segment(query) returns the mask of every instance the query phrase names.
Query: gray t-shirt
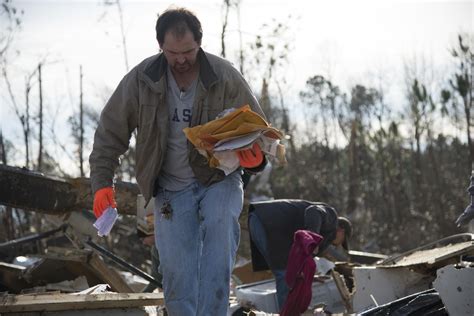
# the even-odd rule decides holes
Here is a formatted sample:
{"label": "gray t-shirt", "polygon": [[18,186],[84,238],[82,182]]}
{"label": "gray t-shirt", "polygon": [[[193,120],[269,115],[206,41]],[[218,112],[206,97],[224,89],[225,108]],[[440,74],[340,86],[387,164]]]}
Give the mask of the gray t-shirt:
{"label": "gray t-shirt", "polygon": [[178,191],[183,189],[190,184],[197,180],[189,164],[187,139],[183,131],[184,127],[189,127],[191,122],[192,112],[197,83],[197,77],[193,82],[189,88],[185,91],[180,90],[169,67],[167,73],[168,84],[167,93],[167,102],[169,109],[169,125],[167,149],[165,158],[158,181],[160,187],[170,191]]}

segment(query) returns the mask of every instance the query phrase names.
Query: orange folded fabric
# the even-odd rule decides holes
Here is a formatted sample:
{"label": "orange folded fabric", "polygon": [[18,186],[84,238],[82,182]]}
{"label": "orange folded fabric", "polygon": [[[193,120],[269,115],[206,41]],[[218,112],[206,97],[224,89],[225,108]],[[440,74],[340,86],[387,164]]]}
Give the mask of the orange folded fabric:
{"label": "orange folded fabric", "polygon": [[276,139],[281,139],[283,136],[279,130],[270,126],[261,116],[251,110],[249,105],[245,105],[221,118],[209,122],[203,125],[199,125],[191,128],[185,128],[183,131],[188,139],[196,148],[211,151],[215,143],[221,140],[241,136],[257,131],[263,131],[264,135]]}

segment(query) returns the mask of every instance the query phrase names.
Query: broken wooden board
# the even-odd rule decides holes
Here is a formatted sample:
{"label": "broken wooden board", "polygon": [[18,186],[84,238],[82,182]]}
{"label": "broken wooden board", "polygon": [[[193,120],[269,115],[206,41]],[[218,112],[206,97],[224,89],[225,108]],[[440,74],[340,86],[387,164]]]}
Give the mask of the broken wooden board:
{"label": "broken wooden board", "polygon": [[347,312],[351,314],[353,313],[353,310],[351,300],[351,295],[348,290],[343,278],[339,273],[333,270],[330,271],[331,275],[340,294],[345,307]]}
{"label": "broken wooden board", "polygon": [[[144,307],[122,308],[93,309],[87,310],[87,316],[155,316],[162,315],[157,312],[158,308],[157,306],[148,306]],[[84,310],[68,310],[66,311],[45,311],[23,312],[15,312],[3,313],[2,316],[84,316]]]}
{"label": "broken wooden board", "polygon": [[160,305],[164,304],[163,293],[105,293],[103,294],[56,294],[26,295],[8,295],[0,296],[0,313],[21,312],[46,311],[77,310],[106,309],[104,308],[124,308]]}
{"label": "broken wooden board", "polygon": [[[44,175],[40,173],[31,171],[27,169],[8,166],[0,164],[0,204],[22,209],[26,210],[58,215],[73,211],[90,210],[93,204],[93,198],[90,183],[90,179],[86,178],[62,179]],[[116,199],[118,206],[118,211],[123,214],[136,215],[137,196],[139,192],[138,186],[134,183],[118,181],[115,184]]]}
{"label": "broken wooden board", "polygon": [[388,258],[388,256],[386,255],[374,253],[365,252],[361,251],[349,250],[349,254],[351,259],[350,261],[354,263],[365,264],[367,265],[374,264],[378,261],[383,260]]}
{"label": "broken wooden board", "polygon": [[53,247],[49,247],[47,257],[50,260],[60,261],[69,272],[74,272],[76,276],[84,275],[87,277],[89,284],[105,283],[109,284],[113,291],[123,293],[134,293],[133,289],[129,286],[117,271],[107,265],[99,255],[91,250],[83,249]]}
{"label": "broken wooden board", "polygon": [[88,262],[89,265],[93,270],[96,275],[101,277],[106,283],[110,285],[113,290],[118,292],[125,293],[134,293],[133,289],[128,285],[119,273],[115,270],[111,268],[102,260],[100,256],[93,252]]}
{"label": "broken wooden board", "polygon": [[40,286],[44,286],[50,283],[57,283],[69,280],[73,280],[80,276],[85,276],[89,285],[93,285],[101,283],[107,283],[114,291],[122,293],[134,293],[133,289],[128,285],[120,274],[114,269],[105,263],[98,254],[90,250],[84,250],[69,248],[51,247],[46,255],[40,255],[41,259],[28,268],[18,267],[6,264],[0,265],[0,278],[9,289],[17,293],[22,289]]}
{"label": "broken wooden board", "polygon": [[474,241],[464,241],[466,242],[455,243],[437,247],[432,249],[420,249],[400,256],[390,263],[384,263],[379,266],[389,268],[408,267],[421,266],[425,267],[425,270],[433,270],[451,263],[455,263],[459,262],[462,255],[474,254]]}
{"label": "broken wooden board", "polygon": [[232,273],[234,278],[237,278],[238,285],[242,284],[246,284],[253,283],[260,281],[267,280],[274,278],[273,274],[269,270],[259,271],[257,272],[253,271],[251,262],[250,261],[245,264],[241,266],[234,268]]}

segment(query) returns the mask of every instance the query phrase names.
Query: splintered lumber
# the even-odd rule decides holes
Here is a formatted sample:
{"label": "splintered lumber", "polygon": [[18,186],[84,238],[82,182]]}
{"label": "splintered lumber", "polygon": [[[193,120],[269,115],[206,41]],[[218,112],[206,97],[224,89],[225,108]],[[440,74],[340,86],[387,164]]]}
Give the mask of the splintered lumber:
{"label": "splintered lumber", "polygon": [[102,294],[51,294],[29,295],[8,295],[0,296],[0,313],[17,312],[50,311],[75,310],[84,310],[114,308],[126,308],[135,307],[164,305],[163,293],[104,293]]}
{"label": "splintered lumber", "polygon": [[[90,179],[84,178],[62,179],[44,175],[40,173],[31,171],[27,169],[8,166],[0,164],[0,204],[25,210],[45,213],[59,215],[73,211],[91,210],[93,201],[90,183]],[[139,192],[138,186],[134,183],[118,181],[115,183],[116,199],[118,206],[118,211],[123,214],[136,215],[137,196]]]}
{"label": "splintered lumber", "polygon": [[132,288],[127,284],[119,273],[115,270],[111,268],[101,259],[99,255],[92,253],[90,257],[88,262],[89,266],[93,269],[97,276],[100,276],[104,281],[110,285],[112,289],[118,292],[130,293],[134,292]]}
{"label": "splintered lumber", "polygon": [[[81,276],[85,276],[88,283],[93,285],[107,283],[113,291],[121,293],[133,293],[134,291],[117,271],[105,263],[101,257],[93,251],[85,249],[74,249],[55,247],[51,247],[51,251],[46,254],[41,255],[41,259],[31,266],[27,268],[23,268],[19,273],[14,274],[15,270],[12,265],[0,264],[0,280],[11,281],[17,281],[18,285],[23,285],[20,287],[15,284],[11,288],[17,292],[25,288],[43,285],[46,283],[57,283],[68,280],[73,280]],[[10,285],[12,282],[4,283]]]}
{"label": "splintered lumber", "polygon": [[353,310],[351,302],[351,295],[341,275],[337,272],[333,270],[331,270],[331,275],[341,296],[343,302],[347,312],[349,313],[353,313]]}

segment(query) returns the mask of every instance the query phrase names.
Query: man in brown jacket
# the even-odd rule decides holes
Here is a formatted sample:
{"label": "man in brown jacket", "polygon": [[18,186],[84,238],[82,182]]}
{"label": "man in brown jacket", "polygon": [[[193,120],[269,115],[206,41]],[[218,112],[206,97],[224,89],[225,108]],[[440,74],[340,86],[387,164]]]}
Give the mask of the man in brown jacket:
{"label": "man in brown jacket", "polygon": [[244,78],[228,61],[203,51],[201,47],[202,31],[200,22],[192,12],[182,8],[166,10],[157,20],[156,33],[161,52],[141,62],[124,77],[101,113],[100,122],[95,134],[93,149],[90,158],[92,187],[94,194],[94,213],[99,217],[107,205],[115,206],[113,191],[113,181],[114,171],[119,164],[119,156],[127,150],[132,132],[137,130],[136,147],[136,176],[139,187],[147,202],[155,195],[155,237],[160,259],[160,269],[163,274],[163,287],[168,315],[226,315],[228,307],[229,283],[240,235],[238,219],[242,208],[243,196],[241,173],[240,169],[226,176],[221,170],[209,167],[207,161],[185,138],[183,128],[203,124],[213,119],[225,109],[249,104],[253,110],[264,117],[261,109]]}

